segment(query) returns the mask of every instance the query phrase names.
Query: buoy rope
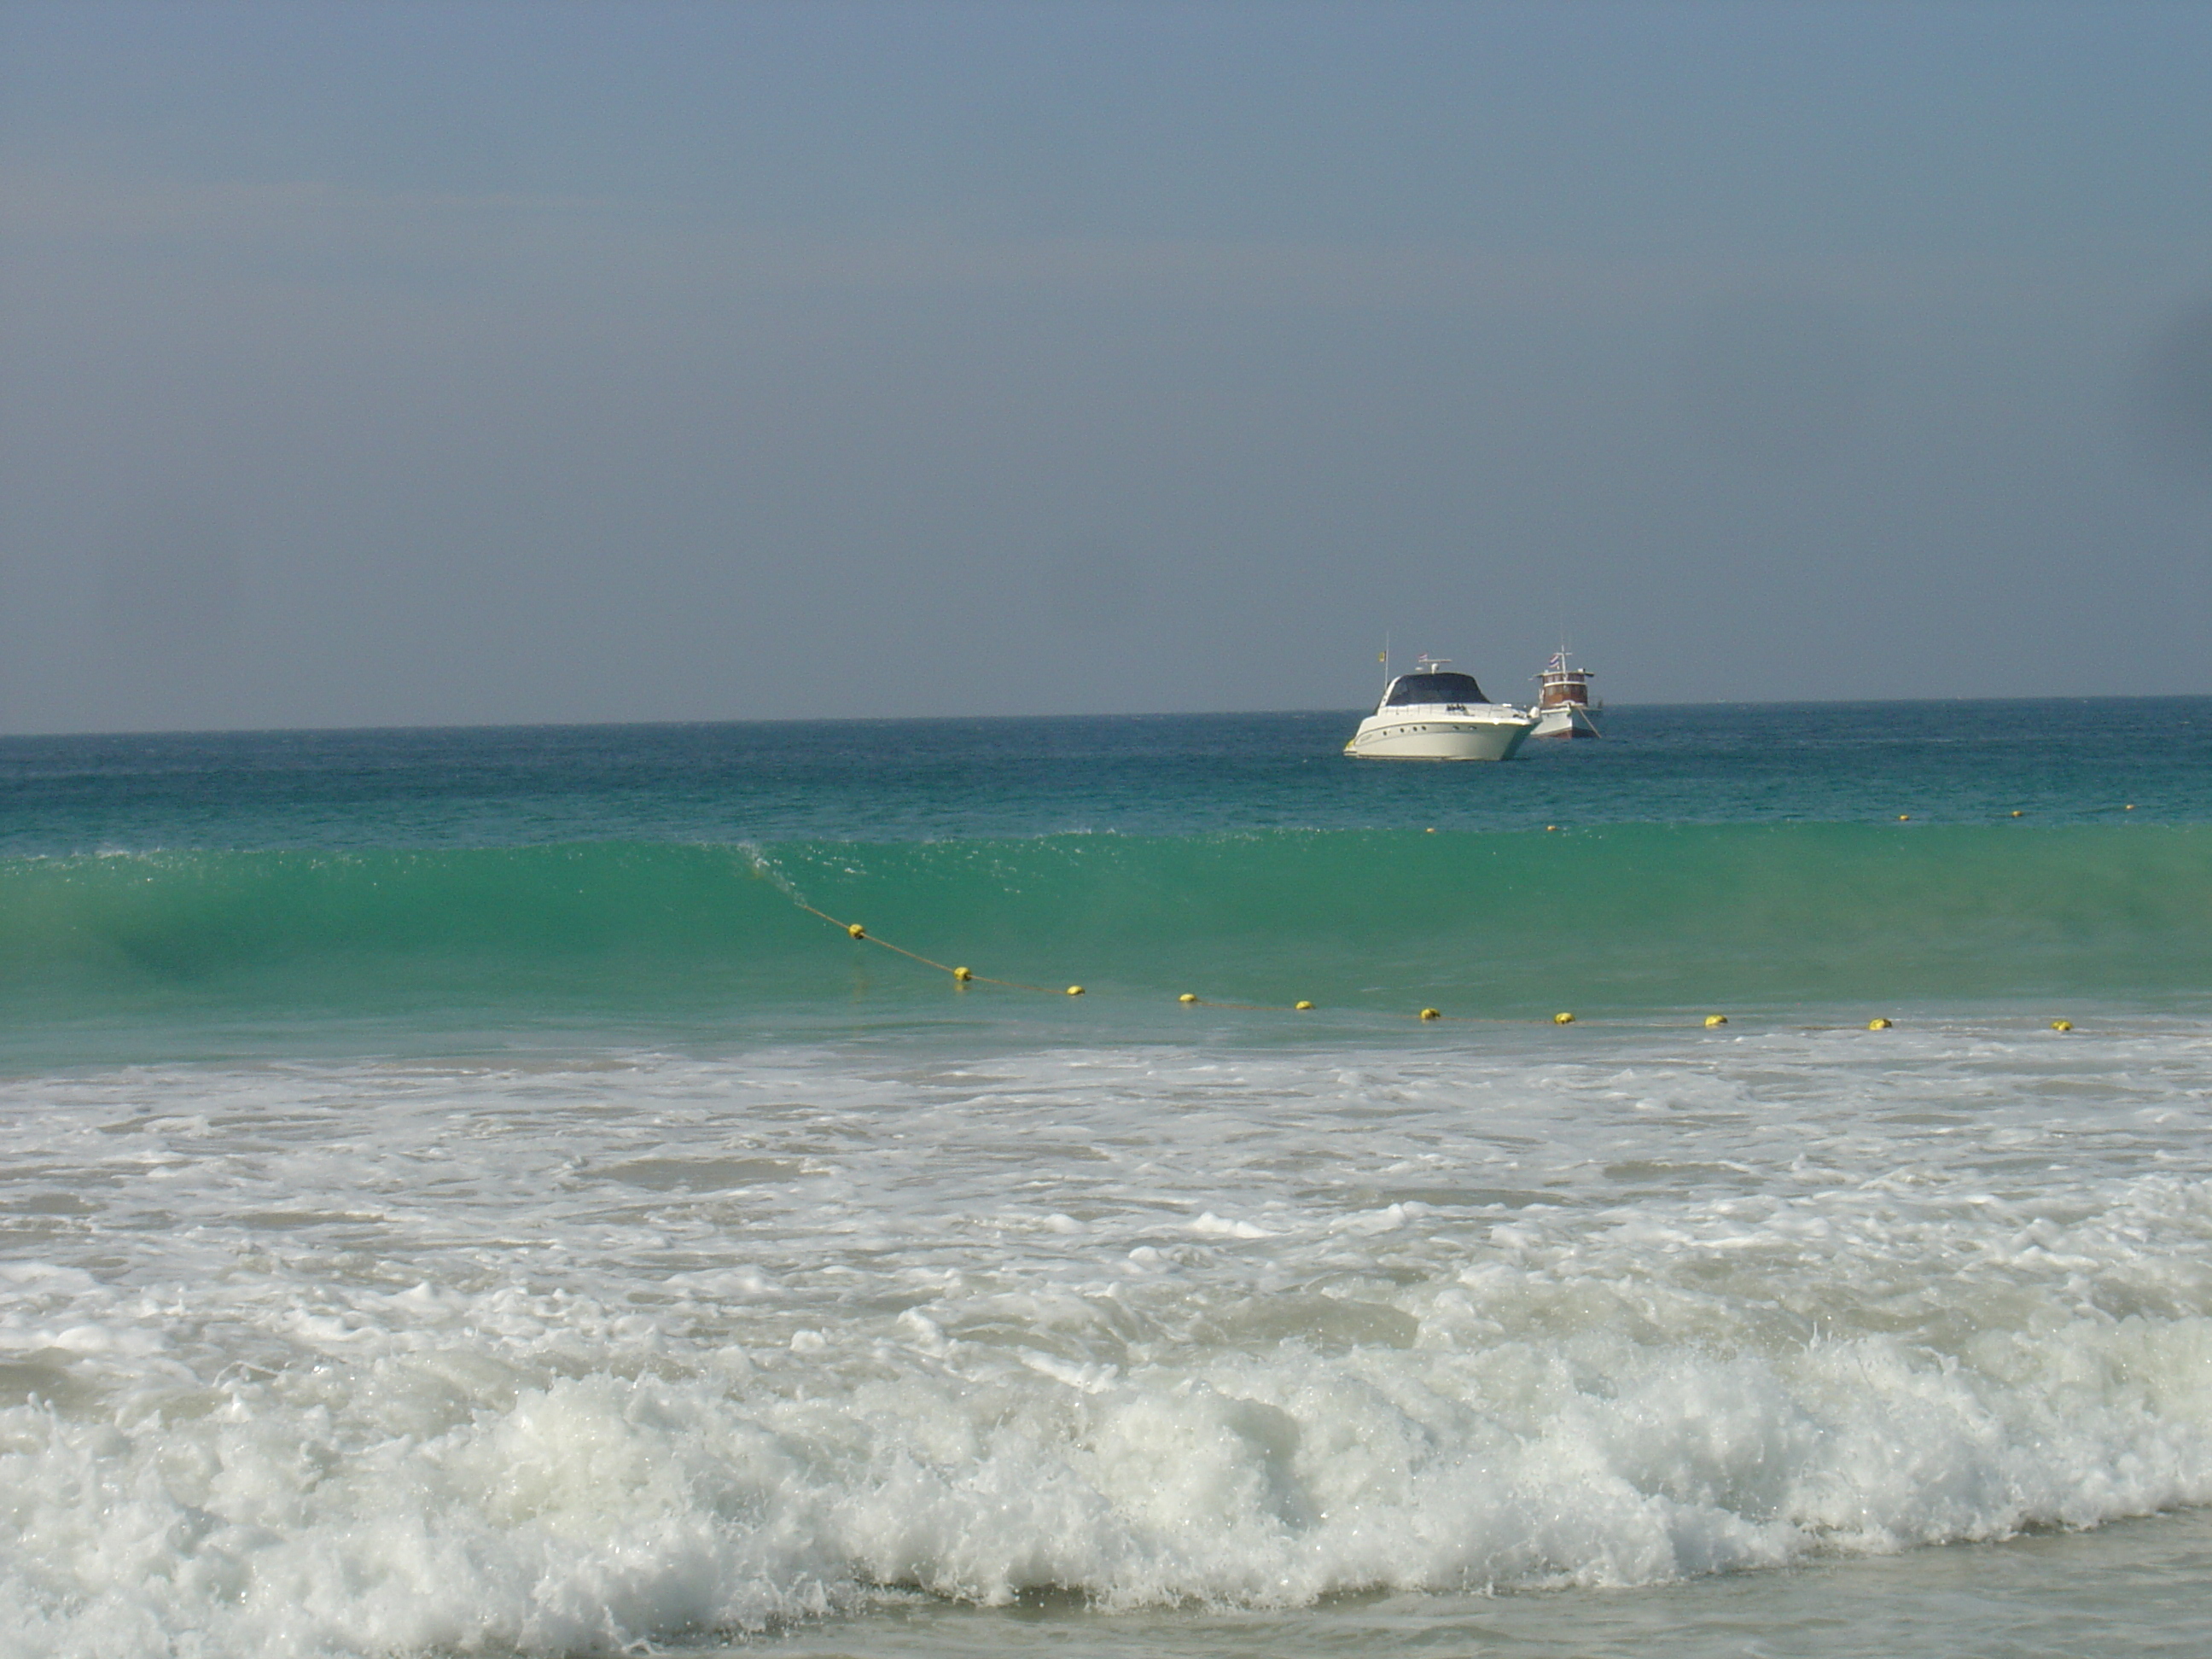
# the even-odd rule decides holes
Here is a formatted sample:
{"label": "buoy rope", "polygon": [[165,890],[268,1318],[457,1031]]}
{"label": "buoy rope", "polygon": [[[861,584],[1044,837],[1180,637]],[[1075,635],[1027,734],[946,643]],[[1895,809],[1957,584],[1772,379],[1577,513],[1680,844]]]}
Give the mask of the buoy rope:
{"label": "buoy rope", "polygon": [[876,936],[858,923],[844,921],[793,896],[795,906],[838,927],[854,940],[872,943],[950,975],[958,983],[982,983],[1044,994],[1060,995],[1065,993],[1054,988],[998,978],[937,961]]}
{"label": "buoy rope", "polygon": [[[1085,994],[1085,988],[1076,984],[1062,988],[996,977],[936,960],[878,936],[860,923],[845,921],[787,891],[795,907],[840,929],[854,941],[873,944],[953,978],[958,984],[986,984],[1051,996]],[[1183,1006],[1255,1012],[1313,1012],[1316,1005],[1304,1000],[1290,1006],[1216,1000],[1186,993],[1177,999]],[[1497,1017],[1447,1014],[1432,1008],[1424,1008],[1415,1018],[1425,1023],[1448,1022],[1518,1025],[1531,1022]],[[1564,1013],[1553,1016],[1546,1023],[1565,1024],[1578,1023],[1575,1015]]]}
{"label": "buoy rope", "polygon": [[[840,929],[855,942],[871,943],[951,977],[957,984],[984,984],[1050,996],[1080,996],[1085,992],[1080,984],[1058,988],[993,976],[936,960],[877,936],[860,923],[842,920],[786,890],[795,907]],[[1447,1013],[1433,1007],[1424,1007],[1413,1017],[1420,1022],[1510,1025],[1540,1024],[1565,1026],[1585,1023],[1577,1015],[1563,1011],[1542,1020]],[[1313,1012],[1316,1005],[1303,1000],[1291,1006],[1223,1001],[1184,993],[1176,999],[1183,1006],[1255,1012]],[[1893,1029],[1893,1019],[1877,1016],[1863,1028],[1819,1025],[1796,1028],[1808,1033],[1859,1029],[1882,1030]],[[1607,1019],[1606,1025],[1673,1029],[1670,1021]],[[1727,1026],[1727,1016],[1706,1015],[1702,1023],[1708,1030]],[[2049,1022],[2050,1030],[2064,1034],[2075,1029],[2069,1020],[2057,1019]],[[1358,1011],[1376,1015],[1383,1012],[1370,1009]]]}

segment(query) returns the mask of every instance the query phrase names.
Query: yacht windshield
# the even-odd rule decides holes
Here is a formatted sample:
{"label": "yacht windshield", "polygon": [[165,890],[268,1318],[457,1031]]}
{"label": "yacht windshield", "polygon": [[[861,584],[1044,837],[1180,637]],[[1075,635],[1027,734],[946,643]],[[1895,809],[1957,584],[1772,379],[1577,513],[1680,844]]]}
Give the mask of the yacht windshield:
{"label": "yacht windshield", "polygon": [[1405,674],[1395,682],[1385,700],[1385,706],[1429,704],[1477,703],[1487,701],[1473,676],[1455,672]]}

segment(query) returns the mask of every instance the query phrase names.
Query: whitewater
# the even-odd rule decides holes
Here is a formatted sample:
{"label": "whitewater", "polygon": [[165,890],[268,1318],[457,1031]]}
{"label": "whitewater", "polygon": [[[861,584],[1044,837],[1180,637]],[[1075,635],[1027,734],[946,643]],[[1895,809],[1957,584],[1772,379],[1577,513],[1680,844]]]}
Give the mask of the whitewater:
{"label": "whitewater", "polygon": [[[872,727],[823,757],[828,727],[11,741],[0,884],[0,1654],[136,1656],[784,1652],[1347,1653],[1407,1645],[1589,1653],[2197,1652],[2212,1525],[2212,1028],[2199,921],[2212,890],[2201,702],[2163,708],[2166,735],[2081,769],[2075,738],[2136,726],[2141,708],[1932,705],[1877,744],[1827,709],[1802,712],[1796,753],[1751,743],[1750,714],[1620,710],[1614,738],[1501,768],[1327,769],[1319,719]],[[1082,999],[957,986],[795,909],[793,895],[985,969],[1089,979]],[[1250,1009],[1177,1005],[1186,983]]]}

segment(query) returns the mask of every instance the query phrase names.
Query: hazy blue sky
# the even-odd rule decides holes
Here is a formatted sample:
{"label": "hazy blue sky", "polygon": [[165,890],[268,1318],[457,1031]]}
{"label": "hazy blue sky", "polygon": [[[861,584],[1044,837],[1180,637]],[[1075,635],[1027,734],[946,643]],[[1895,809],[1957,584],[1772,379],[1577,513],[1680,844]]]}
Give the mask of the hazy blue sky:
{"label": "hazy blue sky", "polygon": [[1614,701],[2212,691],[2212,5],[1152,4],[41,4],[0,3],[0,730],[1340,707],[1371,697],[1378,643],[1441,652],[1516,696],[1565,628]]}

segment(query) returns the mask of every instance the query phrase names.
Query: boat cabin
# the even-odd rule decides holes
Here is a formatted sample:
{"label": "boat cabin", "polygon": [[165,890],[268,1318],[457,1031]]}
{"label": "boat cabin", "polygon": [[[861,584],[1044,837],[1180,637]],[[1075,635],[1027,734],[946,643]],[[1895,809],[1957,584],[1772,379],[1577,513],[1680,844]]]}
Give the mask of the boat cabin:
{"label": "boat cabin", "polygon": [[1551,708],[1566,705],[1586,707],[1590,703],[1589,682],[1595,676],[1584,670],[1553,670],[1546,672],[1540,678],[1541,689],[1540,708]]}
{"label": "boat cabin", "polygon": [[1468,674],[1448,672],[1424,672],[1401,675],[1394,680],[1383,700],[1382,707],[1401,707],[1413,705],[1466,705],[1488,702],[1476,679]]}

